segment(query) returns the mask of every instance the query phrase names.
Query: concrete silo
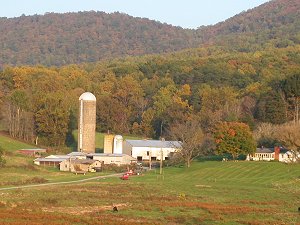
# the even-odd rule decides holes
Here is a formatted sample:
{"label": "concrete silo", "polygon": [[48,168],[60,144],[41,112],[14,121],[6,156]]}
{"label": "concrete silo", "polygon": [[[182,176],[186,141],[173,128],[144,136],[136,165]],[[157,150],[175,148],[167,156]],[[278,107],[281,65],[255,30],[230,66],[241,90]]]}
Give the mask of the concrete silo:
{"label": "concrete silo", "polygon": [[89,92],[84,92],[79,98],[79,110],[78,131],[78,152],[93,153],[95,152],[95,141],[96,119],[96,98],[93,94]]}
{"label": "concrete silo", "polygon": [[116,154],[122,154],[123,148],[122,150],[123,146],[123,137],[120,135],[116,135],[114,138],[114,142],[113,153]]}
{"label": "concrete silo", "polygon": [[112,154],[113,153],[113,149],[114,139],[115,135],[111,134],[106,134],[104,137],[104,153]]}

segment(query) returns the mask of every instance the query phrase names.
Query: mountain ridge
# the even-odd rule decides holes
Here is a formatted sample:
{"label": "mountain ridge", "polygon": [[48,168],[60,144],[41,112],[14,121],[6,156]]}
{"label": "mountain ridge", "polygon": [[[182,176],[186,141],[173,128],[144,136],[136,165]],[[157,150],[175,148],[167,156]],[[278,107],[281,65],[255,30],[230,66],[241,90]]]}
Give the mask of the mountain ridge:
{"label": "mountain ridge", "polygon": [[76,13],[48,13],[44,15],[24,16],[12,18],[0,18],[0,44],[1,48],[0,55],[0,69],[5,65],[21,65],[25,64],[32,65],[40,64],[48,66],[59,66],[69,64],[75,64],[83,62],[95,62],[103,59],[128,56],[136,56],[150,54],[168,53],[190,48],[194,48],[205,45],[216,45],[239,51],[253,51],[272,45],[278,48],[300,43],[300,3],[296,0],[275,0],[263,4],[250,10],[241,13],[215,25],[202,27],[198,29],[185,29],[145,18],[135,17],[119,12],[111,13],[97,12],[93,11]]}

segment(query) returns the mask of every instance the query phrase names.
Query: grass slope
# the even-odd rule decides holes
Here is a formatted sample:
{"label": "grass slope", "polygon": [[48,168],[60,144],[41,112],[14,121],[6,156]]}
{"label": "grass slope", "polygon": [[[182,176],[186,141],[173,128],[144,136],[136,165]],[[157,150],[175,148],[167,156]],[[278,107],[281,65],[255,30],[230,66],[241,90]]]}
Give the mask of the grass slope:
{"label": "grass slope", "polygon": [[4,135],[0,135],[0,145],[4,150],[9,151],[15,151],[24,148],[36,148],[36,146],[25,143],[8,137]]}
{"label": "grass slope", "polygon": [[[299,206],[300,186],[300,164],[288,165],[280,163],[262,162],[194,162],[191,168],[165,168],[163,176],[158,175],[158,171],[153,171],[141,176],[132,177],[127,181],[123,181],[117,178],[113,178],[74,185],[47,187],[19,190],[1,192],[0,215],[0,224],[20,224],[31,221],[41,225],[47,221],[47,224],[299,224],[299,214],[297,210]],[[111,212],[113,203],[120,208],[118,213]]]}
{"label": "grass slope", "polygon": [[[25,156],[15,151],[23,148],[36,148],[36,146],[27,144],[8,137],[4,135],[0,135],[0,145],[5,151],[4,158],[7,162],[5,167],[0,169],[0,187],[19,186],[19,185],[40,183],[51,182],[55,182],[64,181],[77,180],[82,178],[71,173],[61,172],[55,167],[43,167],[34,165],[33,162],[34,158],[29,156]],[[102,151],[103,147],[104,133],[96,133],[96,149]],[[95,174],[89,173],[85,176],[88,177],[99,176],[98,172]],[[138,139],[138,137],[130,136],[124,136],[124,139]],[[73,134],[76,141],[77,137],[77,130]],[[72,148],[76,151],[76,142]],[[107,173],[102,173],[99,175],[104,175]]]}

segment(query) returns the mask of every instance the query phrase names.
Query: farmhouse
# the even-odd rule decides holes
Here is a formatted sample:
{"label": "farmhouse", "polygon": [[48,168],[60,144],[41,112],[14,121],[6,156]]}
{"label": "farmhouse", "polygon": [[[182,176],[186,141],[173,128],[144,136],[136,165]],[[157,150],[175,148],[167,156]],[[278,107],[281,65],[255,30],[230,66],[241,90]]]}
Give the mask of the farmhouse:
{"label": "farmhouse", "polygon": [[97,153],[89,153],[87,156],[87,158],[100,161],[104,163],[105,164],[115,164],[119,166],[122,165],[128,165],[132,163],[136,163],[136,159],[126,154],[117,154]]}
{"label": "farmhouse", "polygon": [[97,160],[85,159],[71,159],[71,158],[63,161],[59,164],[60,170],[61,171],[65,171],[78,172],[82,171],[83,172],[96,172],[96,171],[101,169],[101,162]]}
{"label": "farmhouse", "polygon": [[175,152],[180,150],[182,144],[178,141],[172,141],[150,140],[126,140],[123,145],[123,152],[137,159],[137,161],[149,160],[153,161],[160,160],[168,160],[171,155]]}
{"label": "farmhouse", "polygon": [[295,161],[295,160],[292,153],[286,149],[284,148],[276,147],[272,148],[268,148],[260,147],[262,148],[257,148],[255,153],[247,155],[247,156],[246,160],[250,161],[270,161],[277,160],[280,162],[286,162],[286,163]]}

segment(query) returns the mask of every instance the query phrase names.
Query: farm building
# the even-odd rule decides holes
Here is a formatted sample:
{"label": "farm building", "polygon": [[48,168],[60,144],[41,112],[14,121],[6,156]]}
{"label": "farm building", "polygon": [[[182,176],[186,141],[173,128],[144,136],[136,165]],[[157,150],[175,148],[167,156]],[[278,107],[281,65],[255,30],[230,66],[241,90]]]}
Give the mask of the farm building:
{"label": "farm building", "polygon": [[60,168],[60,171],[64,171],[79,172],[79,171],[86,172],[97,172],[95,171],[101,168],[101,162],[97,160],[87,159],[71,159],[71,158],[63,161],[59,164]]}
{"label": "farm building", "polygon": [[168,160],[170,156],[181,148],[181,143],[178,141],[172,141],[150,140],[126,140],[123,145],[123,153],[130,155],[135,158],[137,159],[137,161],[149,160],[153,161],[160,160],[162,156],[162,160]]}
{"label": "farm building", "polygon": [[83,156],[84,153],[78,153],[77,155],[77,152],[74,152],[67,155],[50,155],[44,158],[38,158],[34,160],[34,164],[38,165],[49,166],[59,166],[59,162],[60,163],[65,160],[70,158],[77,159],[77,158],[84,159],[87,157]]}
{"label": "farm building", "polygon": [[257,148],[255,153],[247,155],[247,156],[246,160],[251,161],[270,161],[277,160],[280,162],[286,162],[286,163],[295,161],[295,160],[292,153],[286,149],[278,147],[271,148],[267,148],[261,147],[262,148]]}
{"label": "farm building", "polygon": [[47,166],[53,166],[55,167],[60,165],[58,164],[65,160],[67,159],[65,158],[38,158],[34,160],[34,164],[38,165]]}
{"label": "farm building", "polygon": [[40,157],[42,154],[47,152],[47,150],[45,149],[21,149],[17,151],[17,152],[22,154],[25,155],[36,157]]}
{"label": "farm building", "polygon": [[115,164],[119,166],[122,165],[128,165],[136,162],[136,159],[128,155],[124,154],[115,154],[97,153],[89,153],[86,157],[94,160],[98,160],[104,163],[105,164]]}

